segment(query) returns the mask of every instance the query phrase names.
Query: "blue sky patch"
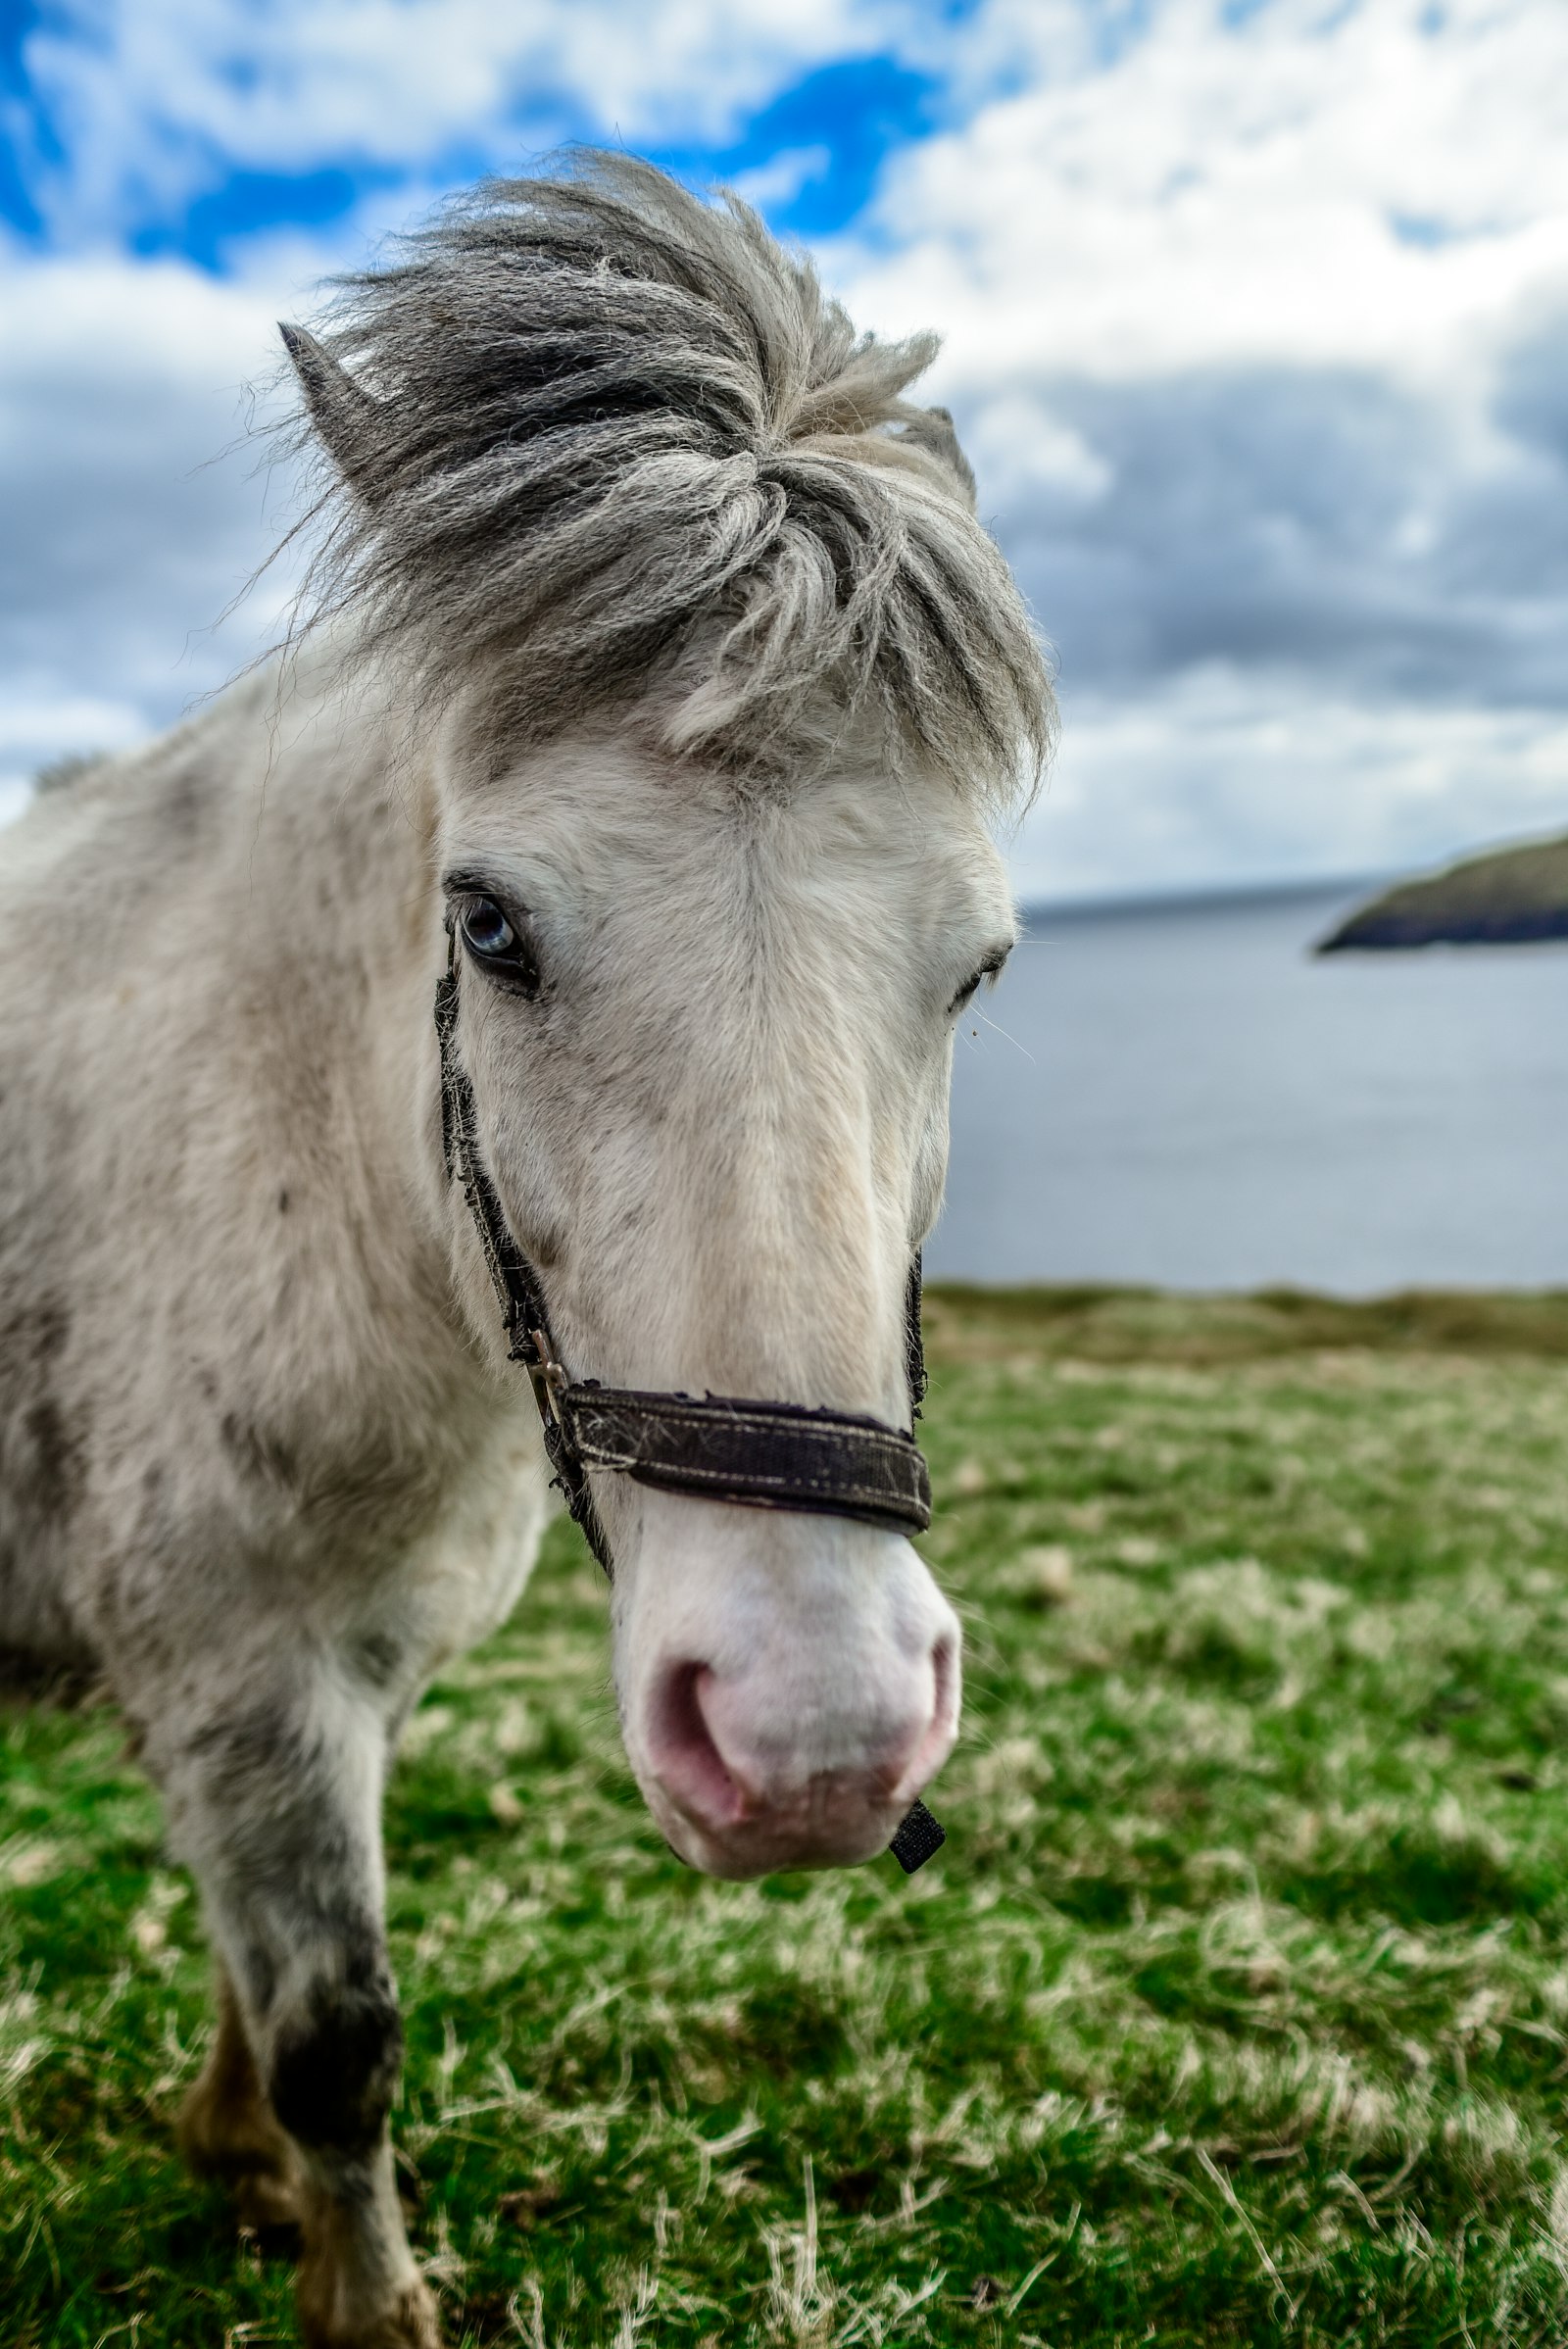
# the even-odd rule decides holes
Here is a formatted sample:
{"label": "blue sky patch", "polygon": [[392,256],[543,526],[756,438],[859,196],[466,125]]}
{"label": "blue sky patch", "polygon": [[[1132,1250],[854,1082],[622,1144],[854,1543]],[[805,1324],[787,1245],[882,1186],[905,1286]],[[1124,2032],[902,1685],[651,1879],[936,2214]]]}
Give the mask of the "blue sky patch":
{"label": "blue sky patch", "polygon": [[1426,249],[1437,249],[1458,240],[1464,232],[1436,217],[1394,213],[1389,215],[1390,226],[1399,243]]}
{"label": "blue sky patch", "polygon": [[64,161],[50,126],[35,104],[25,64],[24,43],[39,22],[38,10],[26,0],[0,0],[0,103],[5,113],[0,119],[0,219],[29,241],[40,235],[43,224],[26,185],[19,130],[25,122],[29,142],[36,152],[56,164]]}
{"label": "blue sky patch", "polygon": [[892,149],[928,134],[935,125],[942,93],[938,82],[884,56],[872,56],[817,68],[760,111],[750,122],[743,136],[727,148],[667,147],[653,150],[655,159],[685,178],[701,182],[761,172],[778,157],[801,157],[802,165],[784,179],[776,195],[763,191],[761,206],[774,227],[804,236],[830,234],[845,227],[867,204],[883,162]]}
{"label": "blue sky patch", "polygon": [[[865,209],[890,151],[929,134],[951,113],[941,81],[885,54],[873,54],[815,67],[754,113],[738,137],[719,146],[669,140],[649,150],[657,161],[694,183],[750,178],[760,207],[777,228],[806,237],[838,232]],[[232,168],[220,150],[207,158],[206,185],[171,206],[125,188],[118,237],[126,251],[142,258],[177,256],[212,273],[224,274],[245,238],[282,231],[319,231],[349,220],[365,195],[409,184],[412,209],[422,209],[431,186],[466,184],[487,170],[524,170],[537,154],[575,138],[612,142],[568,97],[535,86],[512,123],[512,137],[401,167],[376,166],[352,153],[323,154],[312,169],[291,171]],[[47,101],[28,75],[25,43],[40,19],[34,9],[9,7],[0,21],[0,83],[24,129],[22,139],[0,149],[0,216],[30,242],[49,242],[48,222],[29,185],[29,160],[70,175],[72,157],[61,149]],[[940,15],[956,21],[971,11],[975,0],[950,0]],[[246,63],[230,59],[222,71],[244,78]],[[1142,0],[1116,15],[1140,16]]]}
{"label": "blue sky patch", "polygon": [[229,244],[244,236],[291,228],[317,229],[346,218],[371,184],[396,184],[403,174],[352,171],[335,166],[299,173],[237,171],[194,200],[176,221],[146,223],[127,238],[128,249],[144,259],[175,252],[203,269],[221,273]]}

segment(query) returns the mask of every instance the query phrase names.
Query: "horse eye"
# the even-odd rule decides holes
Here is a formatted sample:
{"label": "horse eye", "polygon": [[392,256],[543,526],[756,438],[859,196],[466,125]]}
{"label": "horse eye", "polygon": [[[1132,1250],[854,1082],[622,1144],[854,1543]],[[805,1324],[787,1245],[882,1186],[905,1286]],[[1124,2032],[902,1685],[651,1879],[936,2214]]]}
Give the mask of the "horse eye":
{"label": "horse eye", "polygon": [[983,983],[994,980],[999,976],[1009,950],[1002,946],[992,953],[968,980],[956,994],[948,1007],[948,1016],[953,1017],[960,1013],[972,1000]]}
{"label": "horse eye", "polygon": [[489,897],[478,895],[464,900],[458,916],[464,942],[470,954],[499,977],[532,994],[539,986],[539,976],[532,951],[498,903]]}
{"label": "horse eye", "polygon": [[477,898],[468,902],[464,908],[462,918],[466,942],[479,954],[486,957],[507,955],[516,943],[514,931],[498,905],[489,898]]}

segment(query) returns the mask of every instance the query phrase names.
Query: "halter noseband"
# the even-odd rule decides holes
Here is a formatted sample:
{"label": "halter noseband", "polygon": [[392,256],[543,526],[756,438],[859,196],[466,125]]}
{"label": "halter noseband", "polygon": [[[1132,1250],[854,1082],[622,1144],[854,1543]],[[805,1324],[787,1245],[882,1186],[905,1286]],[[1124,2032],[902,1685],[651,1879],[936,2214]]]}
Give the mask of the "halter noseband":
{"label": "halter noseband", "polygon": [[[458,1053],[459,982],[456,926],[448,915],[448,964],[435,993],[435,1023],[440,1052],[443,1153],[449,1180],[461,1179],[501,1310],[510,1358],[527,1369],[555,1480],[606,1576],[612,1578],[612,1558],[588,1479],[589,1468],[618,1472],[648,1486],[754,1506],[844,1516],[907,1533],[924,1532],[931,1522],[930,1477],[913,1436],[865,1416],[768,1400],[624,1390],[572,1379],[558,1359],[540,1276],[515,1242],[480,1155],[473,1087]],[[917,1799],[889,1847],[910,1874],[945,1841],[944,1832]],[[906,1355],[913,1420],[926,1386],[920,1316],[920,1257],[915,1253],[906,1292]]]}

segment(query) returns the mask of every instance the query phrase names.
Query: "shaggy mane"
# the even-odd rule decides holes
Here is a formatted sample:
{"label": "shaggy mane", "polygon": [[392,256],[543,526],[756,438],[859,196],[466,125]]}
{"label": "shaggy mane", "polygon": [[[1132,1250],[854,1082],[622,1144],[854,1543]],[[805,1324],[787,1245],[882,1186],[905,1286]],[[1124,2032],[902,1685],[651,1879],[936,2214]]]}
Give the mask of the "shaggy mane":
{"label": "shaggy mane", "polygon": [[468,683],[485,682],[539,735],[634,699],[652,704],[668,746],[754,775],[780,773],[848,725],[880,719],[896,762],[912,749],[1004,805],[1036,779],[1050,743],[1054,706],[1046,666],[1011,573],[974,514],[973,479],[945,414],[903,397],[938,349],[929,333],[892,344],[857,333],[842,308],[733,194],[709,205],[646,163],[590,152],[549,177],[490,180],[400,245],[390,265],[345,277],[318,334],[283,329],[306,397],[301,442],[314,434],[331,459],[306,521],[323,529],[305,588],[311,618],[352,610],[362,641],[400,663],[425,707]]}

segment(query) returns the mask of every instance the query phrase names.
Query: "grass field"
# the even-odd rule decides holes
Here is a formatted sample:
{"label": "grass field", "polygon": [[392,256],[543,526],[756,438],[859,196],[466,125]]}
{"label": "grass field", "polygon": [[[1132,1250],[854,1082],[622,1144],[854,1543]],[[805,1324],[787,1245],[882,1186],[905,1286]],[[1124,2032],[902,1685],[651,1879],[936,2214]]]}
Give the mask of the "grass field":
{"label": "grass field", "polygon": [[[933,1298],[927,1437],[940,1504],[928,1550],[967,1622],[967,1734],[933,1798],[951,1839],[934,1863],[725,1887],[682,1871],[653,1833],[621,1758],[608,1695],[601,1586],[563,1528],[514,1624],[426,1699],[390,1796],[391,1927],[411,2043],[400,2113],[416,2247],[442,2287],[453,2341],[557,2345],[906,2344],[1561,2344],[1568,2322],[1568,1298],[1341,1307],[1293,1298],[1201,1303],[1116,1295]],[[288,2268],[233,2237],[220,2197],[181,2177],[170,2127],[207,2031],[203,1946],[190,1884],[161,1852],[159,1812],[106,1712],[0,1717],[0,2341],[161,2349],[290,2339]]]}

